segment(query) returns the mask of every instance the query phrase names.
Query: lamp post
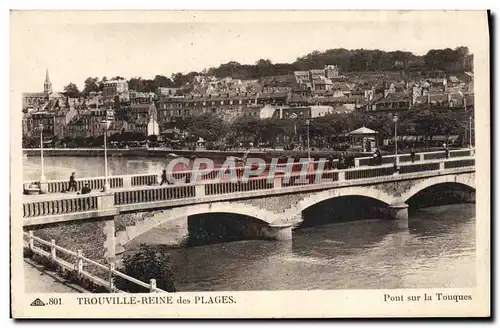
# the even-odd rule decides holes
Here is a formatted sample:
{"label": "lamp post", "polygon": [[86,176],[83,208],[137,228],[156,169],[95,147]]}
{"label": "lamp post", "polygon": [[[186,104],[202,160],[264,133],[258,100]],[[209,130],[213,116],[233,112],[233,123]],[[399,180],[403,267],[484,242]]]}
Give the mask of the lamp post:
{"label": "lamp post", "polygon": [[469,146],[471,150],[473,148],[472,143],[472,116],[469,116]]}
{"label": "lamp post", "polygon": [[308,157],[309,161],[311,161],[310,150],[310,122],[309,120],[305,120],[307,121],[305,122],[307,127],[307,141]]}
{"label": "lamp post", "polygon": [[44,168],[43,149],[43,124],[41,123],[39,124],[40,136],[40,146],[41,164],[41,175],[40,179],[41,181],[45,181]]}
{"label": "lamp post", "polygon": [[108,191],[110,188],[108,178],[108,173],[107,154],[107,120],[106,120],[102,122],[104,126],[104,147],[105,173],[105,181],[103,191]]}
{"label": "lamp post", "polygon": [[395,126],[394,138],[395,140],[395,162],[397,166],[399,163],[398,155],[397,138],[397,127],[398,117],[396,114],[393,118],[393,119]]}

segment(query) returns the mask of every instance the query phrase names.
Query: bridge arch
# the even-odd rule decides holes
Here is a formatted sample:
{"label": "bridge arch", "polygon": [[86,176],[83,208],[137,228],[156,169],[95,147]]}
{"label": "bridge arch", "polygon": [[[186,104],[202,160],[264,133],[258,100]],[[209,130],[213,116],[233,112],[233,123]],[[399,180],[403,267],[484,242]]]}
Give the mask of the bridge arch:
{"label": "bridge arch", "polygon": [[266,224],[269,224],[275,221],[275,213],[270,211],[253,205],[234,202],[220,202],[216,203],[210,203],[186,206],[155,212],[152,216],[148,217],[132,226],[127,226],[125,230],[117,233],[115,241],[117,246],[117,251],[121,250],[127,243],[139,236],[169,221],[174,221],[183,217],[187,217],[201,214],[216,213],[224,213],[241,215],[251,217]]}
{"label": "bridge arch", "polygon": [[[377,200],[385,204],[389,205],[394,201],[394,197],[382,190],[373,187],[361,186],[353,186],[355,187],[338,188],[317,192],[310,194],[300,201],[294,206],[284,213],[284,218],[280,218],[280,220],[284,220],[288,222],[293,222],[296,224],[302,222],[301,214],[305,210],[310,207],[327,200],[341,197],[354,196],[360,196]],[[283,221],[278,223],[284,223]]]}
{"label": "bridge arch", "polygon": [[467,174],[455,175],[443,175],[425,179],[419,182],[413,186],[401,196],[402,201],[406,202],[412,197],[421,191],[427,188],[437,185],[447,183],[453,183],[466,186],[472,189],[476,189],[475,182],[475,175],[471,173]]}

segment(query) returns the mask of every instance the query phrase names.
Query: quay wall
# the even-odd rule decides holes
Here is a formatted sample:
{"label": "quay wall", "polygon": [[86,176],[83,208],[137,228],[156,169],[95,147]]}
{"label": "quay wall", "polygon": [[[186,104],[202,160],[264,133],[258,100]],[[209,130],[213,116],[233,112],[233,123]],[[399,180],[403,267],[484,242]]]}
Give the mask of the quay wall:
{"label": "quay wall", "polygon": [[[110,148],[106,150],[109,157],[160,157],[164,158],[169,156],[169,154],[175,154],[182,157],[189,157],[193,156],[224,160],[228,156],[242,157],[246,151],[242,150],[220,151],[214,150],[177,150],[161,148],[136,148],[122,149]],[[104,156],[104,148],[43,148],[44,156],[53,157],[97,157]],[[299,158],[308,158],[308,151],[286,150],[275,150],[257,151],[249,151],[248,157],[259,158],[267,160],[281,156],[287,156]],[[311,157],[318,159],[327,157],[332,154],[339,154],[339,151],[325,150],[310,150]],[[23,153],[27,156],[40,156],[40,148],[23,149]],[[371,153],[359,153],[349,153],[355,157],[368,157],[372,155]],[[424,150],[416,149],[417,152],[428,151],[436,151],[439,149],[428,149]],[[406,149],[397,151],[401,154],[410,152]]]}

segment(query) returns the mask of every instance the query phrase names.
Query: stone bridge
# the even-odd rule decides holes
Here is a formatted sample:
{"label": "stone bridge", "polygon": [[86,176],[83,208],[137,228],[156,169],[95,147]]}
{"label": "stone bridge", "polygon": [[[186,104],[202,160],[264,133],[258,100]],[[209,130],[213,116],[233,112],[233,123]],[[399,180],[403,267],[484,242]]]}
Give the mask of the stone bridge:
{"label": "stone bridge", "polygon": [[243,185],[239,183],[221,182],[216,186],[207,184],[159,187],[146,187],[130,190],[118,190],[113,192],[80,196],[72,200],[51,197],[46,200],[24,204],[24,230],[33,230],[35,234],[49,239],[58,238],[57,243],[63,247],[78,248],[94,254],[96,259],[114,261],[116,255],[122,252],[127,244],[150,230],[168,223],[182,222],[186,227],[189,216],[211,213],[225,213],[243,217],[252,224],[245,228],[251,238],[286,240],[292,239],[292,229],[303,221],[302,212],[324,201],[340,197],[359,196],[377,200],[388,209],[388,218],[395,220],[402,227],[407,227],[408,211],[408,200],[419,192],[436,185],[445,184],[455,184],[467,190],[475,190],[475,176],[474,157],[450,159],[442,159],[423,164],[404,164],[396,173],[390,164],[376,167],[326,171],[321,176],[327,180],[307,182],[299,185],[285,182],[281,176],[270,182],[261,178]]}

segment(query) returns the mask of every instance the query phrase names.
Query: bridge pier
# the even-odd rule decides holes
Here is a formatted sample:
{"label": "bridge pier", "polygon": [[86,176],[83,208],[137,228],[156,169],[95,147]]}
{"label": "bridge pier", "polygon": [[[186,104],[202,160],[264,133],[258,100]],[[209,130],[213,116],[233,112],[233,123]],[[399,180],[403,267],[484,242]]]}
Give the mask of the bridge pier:
{"label": "bridge pier", "polygon": [[105,236],[104,243],[104,257],[108,263],[115,263],[116,257],[115,233],[115,216],[106,217],[104,224],[103,231]]}
{"label": "bridge pier", "polygon": [[291,224],[286,224],[282,225],[270,225],[261,229],[261,234],[263,238],[280,241],[292,240],[292,229],[293,225]]}
{"label": "bridge pier", "polygon": [[398,228],[408,228],[408,205],[404,203],[396,203],[389,206],[389,218],[397,223]]}

